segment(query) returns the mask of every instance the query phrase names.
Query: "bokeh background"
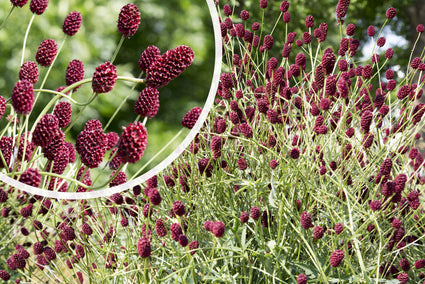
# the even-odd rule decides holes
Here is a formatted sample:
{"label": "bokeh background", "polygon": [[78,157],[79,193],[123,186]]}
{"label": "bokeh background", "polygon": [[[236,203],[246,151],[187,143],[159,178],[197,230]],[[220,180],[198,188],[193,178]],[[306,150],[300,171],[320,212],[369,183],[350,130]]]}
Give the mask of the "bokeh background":
{"label": "bokeh background", "polygon": [[[145,0],[131,2],[137,5],[141,13],[141,24],[137,33],[129,39],[125,40],[114,63],[118,69],[118,76],[139,77],[138,60],[143,50],[150,45],[156,45],[163,52],[183,44],[191,47],[195,52],[195,58],[192,66],[179,77],[166,86],[160,89],[160,108],[156,117],[148,121],[148,147],[141,161],[127,169],[131,176],[181,130],[181,119],[187,111],[196,106],[203,106],[210,88],[214,65],[214,42],[212,22],[206,1],[182,0]],[[83,18],[82,27],[76,35],[67,39],[48,78],[45,88],[54,90],[65,84],[65,73],[68,63],[73,59],[79,59],[85,64],[85,78],[91,77],[97,65],[110,60],[121,37],[117,29],[117,21],[120,10],[129,1],[105,0],[88,1],[82,0],[70,0],[68,1],[51,1],[43,15],[35,17],[29,36],[25,52],[25,60],[35,61],[35,54],[40,43],[45,39],[53,38],[60,45],[63,39],[62,24],[68,13],[75,10],[80,12]],[[10,97],[14,85],[18,79],[22,50],[22,45],[26,29],[32,15],[28,2],[23,8],[15,8],[4,28],[0,32],[0,92],[6,99]],[[74,141],[88,119],[99,119],[105,126],[116,108],[129,93],[133,84],[119,81],[110,93],[100,95],[83,113],[66,137],[67,141]],[[121,128],[136,118],[133,108],[138,96],[144,85],[139,84],[107,130],[121,133]],[[150,169],[174,150],[189,131],[185,130],[174,143],[145,169]],[[86,84],[72,96],[80,102],[86,102],[92,93],[91,84]],[[6,17],[11,7],[10,1],[2,0],[0,4],[0,23]],[[36,115],[53,96],[49,94],[42,94],[35,107]],[[47,68],[40,67],[40,79],[45,74]],[[73,114],[74,118],[79,111],[80,107],[74,106]],[[5,125],[5,119],[0,127]],[[41,79],[35,86],[40,85]]]}

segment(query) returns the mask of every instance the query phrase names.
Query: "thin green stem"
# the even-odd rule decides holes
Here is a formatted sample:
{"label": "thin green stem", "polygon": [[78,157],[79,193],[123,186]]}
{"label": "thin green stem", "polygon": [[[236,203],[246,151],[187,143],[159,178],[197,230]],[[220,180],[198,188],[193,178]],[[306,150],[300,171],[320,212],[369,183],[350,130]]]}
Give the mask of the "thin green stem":
{"label": "thin green stem", "polygon": [[144,265],[144,274],[143,272],[144,283],[149,283],[147,279],[149,278],[147,276],[148,272],[148,264],[147,260],[148,262],[147,258],[145,258]]}
{"label": "thin green stem", "polygon": [[[119,106],[118,106],[113,114],[109,120],[104,128],[104,132],[108,128],[110,124],[118,113],[122,107],[126,102],[127,100],[131,95],[133,90],[135,89],[136,85],[134,85],[130,90],[127,96],[121,102]],[[138,79],[140,79],[143,72],[138,76]]]}
{"label": "thin green stem", "polygon": [[123,162],[115,172],[113,176],[109,178],[109,180],[103,184],[99,186],[89,188],[92,189],[99,189],[104,187],[112,181],[119,173],[124,166],[125,165]]}
{"label": "thin green stem", "polygon": [[85,79],[84,79],[66,87],[66,88],[61,91],[62,93],[66,93],[86,83],[91,82],[92,82],[92,78],[87,78]]}
{"label": "thin green stem", "polygon": [[183,131],[184,129],[182,128],[165,146],[159,151],[146,163],[130,178],[133,179],[138,175],[153,161],[166,149],[178,138]]}
{"label": "thin green stem", "polygon": [[[44,109],[42,110],[34,123],[31,129],[31,132],[32,134],[38,122],[41,118],[54,104],[60,97],[61,96],[56,96],[52,99],[51,99]],[[29,117],[28,115],[27,117]]]}
{"label": "thin green stem", "polygon": [[118,44],[110,61],[112,64],[115,61],[116,57],[117,56],[120,49],[122,45],[125,38],[125,37],[126,36],[122,35],[120,40]]}
{"label": "thin green stem", "polygon": [[79,118],[83,113],[86,107],[96,98],[97,98],[97,94],[96,93],[92,93],[92,94],[91,98],[90,98],[88,103],[83,105],[82,109],[80,109],[77,115],[72,122],[67,128],[64,132],[65,134],[69,132],[78,120]]}
{"label": "thin green stem", "polygon": [[79,105],[85,105],[80,103],[79,103],[73,99],[69,96],[61,92],[53,91],[54,90],[42,89],[34,89],[35,92],[48,93],[57,95],[68,99],[69,100],[73,103]]}
{"label": "thin green stem", "polygon": [[3,29],[3,28],[5,25],[8,19],[12,13],[15,7],[16,6],[12,6],[8,14],[5,18],[0,26],[0,30]]}
{"label": "thin green stem", "polygon": [[118,75],[117,80],[130,81],[128,82],[139,83],[145,83],[145,79],[136,78],[123,76],[119,76]]}
{"label": "thin green stem", "polygon": [[[39,88],[39,89],[43,89],[44,86],[46,82],[50,72],[57,58],[63,47],[66,40],[66,36],[61,44],[53,61],[49,67],[47,71]],[[40,113],[37,118],[34,122],[31,132],[33,132],[36,125],[43,115],[52,107],[55,102],[60,97],[56,97],[49,101],[49,102]],[[34,102],[34,105],[36,102],[41,92],[37,92]],[[28,118],[26,124],[29,120],[30,115],[29,115],[25,118]]]}
{"label": "thin green stem", "polygon": [[409,68],[413,53],[416,47],[416,45],[421,35],[421,33],[419,33],[415,41],[411,51],[410,54],[407,66],[406,69],[407,67],[406,72],[407,75],[408,73]]}
{"label": "thin green stem", "polygon": [[31,18],[29,24],[28,24],[26,32],[24,37],[23,46],[21,60],[21,65],[23,64],[25,56],[25,52],[26,44],[29,33],[31,27],[36,14],[34,13]]}
{"label": "thin green stem", "polygon": [[[89,186],[79,181],[68,177],[64,175],[61,175],[49,172],[39,171],[40,175],[45,176],[50,176],[58,178],[64,179],[71,182],[76,184],[85,188],[88,188]],[[24,172],[20,172],[18,173],[14,173],[17,174],[22,174]],[[9,173],[8,176],[10,175]]]}
{"label": "thin green stem", "polygon": [[[59,47],[56,54],[46,73],[40,86],[40,90],[41,89],[43,88],[52,69],[55,63],[57,58],[61,51],[65,43],[66,39],[66,36],[62,41],[62,42]],[[38,93],[37,96],[38,98]]]}

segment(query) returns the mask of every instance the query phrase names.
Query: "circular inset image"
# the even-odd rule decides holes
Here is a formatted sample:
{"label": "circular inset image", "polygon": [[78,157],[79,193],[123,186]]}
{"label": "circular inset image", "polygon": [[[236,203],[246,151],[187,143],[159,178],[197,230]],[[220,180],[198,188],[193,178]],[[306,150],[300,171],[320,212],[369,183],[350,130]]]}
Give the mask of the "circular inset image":
{"label": "circular inset image", "polygon": [[[157,174],[179,156],[195,137],[205,120],[214,100],[220,75],[222,46],[219,19],[212,0],[201,3],[165,3],[158,1],[130,4],[120,1],[103,1],[99,4],[75,0],[66,4],[52,3],[46,6],[32,4],[29,9],[18,9],[14,4],[0,28],[0,35],[15,34],[14,40],[1,47],[2,54],[10,54],[10,58],[0,58],[0,63],[7,67],[0,78],[0,94],[11,94],[0,98],[2,113],[0,143],[0,180],[5,183],[4,187],[18,189],[34,195],[60,199],[87,199],[111,195],[136,186]],[[7,25],[16,21],[18,17],[24,18],[21,25]],[[49,22],[49,30],[45,30],[45,20]]]}

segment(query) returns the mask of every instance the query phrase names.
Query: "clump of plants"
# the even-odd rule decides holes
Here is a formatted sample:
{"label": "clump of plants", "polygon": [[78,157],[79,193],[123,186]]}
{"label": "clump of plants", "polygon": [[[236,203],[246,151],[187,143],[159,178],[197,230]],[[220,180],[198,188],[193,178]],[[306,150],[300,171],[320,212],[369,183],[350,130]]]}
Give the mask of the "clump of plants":
{"label": "clump of plants", "polygon": [[[0,167],[5,175],[31,187],[60,192],[85,192],[119,185],[127,181],[126,169],[128,164],[139,164],[148,144],[148,135],[147,120],[155,117],[159,109],[160,89],[179,76],[191,65],[194,59],[194,52],[190,47],[182,45],[162,53],[154,44],[145,48],[137,62],[141,72],[138,77],[120,76],[114,62],[124,41],[135,35],[141,23],[140,11],[135,4],[128,4],[122,7],[117,18],[117,30],[121,35],[121,39],[109,61],[100,64],[92,75],[86,76],[83,61],[76,59],[70,60],[64,76],[66,85],[53,90],[44,87],[49,79],[49,74],[54,71],[55,62],[64,46],[81,29],[83,18],[79,11],[71,11],[62,22],[63,40],[59,45],[54,39],[44,39],[33,53],[31,60],[26,60],[26,45],[33,22],[44,14],[49,5],[47,1],[32,0],[26,5],[28,1],[11,1],[11,10],[2,22],[0,29],[7,29],[9,16],[19,8],[29,7],[32,15],[23,40],[21,66],[16,75],[18,79],[9,95],[0,96],[0,118],[3,118],[4,126],[0,136]],[[34,258],[28,259],[30,254],[13,253],[5,260],[1,278],[6,280],[18,270],[28,269],[25,275],[28,280],[39,275],[34,275],[34,268],[41,269],[55,259],[59,249],[52,249],[44,242],[38,241],[41,235],[33,234],[26,227],[34,225],[35,231],[42,230],[42,236],[47,237],[56,225],[50,224],[49,209],[57,217],[63,213],[59,201],[47,199],[40,195],[29,194],[25,191],[2,182],[0,190],[3,217],[6,222],[15,222],[21,236],[17,240],[31,240],[27,245],[31,243],[41,244],[40,250],[34,249]],[[134,84],[126,100],[116,102],[116,110],[104,126],[99,119],[92,119],[83,123],[84,127],[75,138],[71,136],[70,130],[80,123],[79,118],[88,105],[97,104],[99,96],[112,95],[115,85],[120,81],[127,81]],[[146,87],[140,93],[133,107],[136,119],[122,126],[122,133],[117,133],[107,130],[138,84],[142,84]],[[75,97],[83,84],[91,84],[91,94]],[[52,96],[51,100],[38,111],[34,107],[44,103],[40,96]],[[15,227],[7,229],[6,225],[4,241],[8,236],[16,235]],[[48,215],[41,221],[33,218],[33,210],[35,215]],[[2,255],[8,254],[9,246],[4,245]],[[140,165],[139,174],[148,165]],[[79,244],[80,258],[84,252]],[[85,200],[82,204],[84,210]]]}
{"label": "clump of plants", "polygon": [[[375,42],[372,55],[364,61],[357,59],[361,42],[356,37],[356,27],[346,19],[350,1],[340,0],[336,7],[336,22],[316,23],[312,16],[306,15],[304,33],[291,32],[291,5],[287,0],[279,3],[280,12],[276,17],[276,29],[265,31],[264,16],[274,1],[259,0],[260,14],[237,10],[237,6],[217,1],[223,39],[224,63],[215,104],[206,123],[184,154],[162,173],[128,191],[115,194],[106,199],[64,202],[2,192],[6,205],[2,211],[4,223],[13,219],[11,231],[20,229],[24,236],[8,258],[2,276],[35,277],[84,282],[123,281],[131,283],[151,282],[336,283],[421,283],[425,276],[423,192],[424,188],[423,155],[417,148],[424,123],[425,104],[421,103],[425,64],[422,58],[406,58],[407,73],[399,79],[392,68],[393,52],[379,30],[369,26],[368,35]],[[342,36],[339,46],[327,46],[328,26],[332,24],[338,25]],[[202,108],[193,108],[182,120],[182,126],[193,128]],[[383,26],[391,23],[398,11],[389,6]],[[124,173],[114,173],[112,184],[125,182]],[[418,37],[425,31],[420,24],[417,28]],[[98,131],[90,123],[85,131]],[[80,169],[79,174],[84,179],[87,173]]]}

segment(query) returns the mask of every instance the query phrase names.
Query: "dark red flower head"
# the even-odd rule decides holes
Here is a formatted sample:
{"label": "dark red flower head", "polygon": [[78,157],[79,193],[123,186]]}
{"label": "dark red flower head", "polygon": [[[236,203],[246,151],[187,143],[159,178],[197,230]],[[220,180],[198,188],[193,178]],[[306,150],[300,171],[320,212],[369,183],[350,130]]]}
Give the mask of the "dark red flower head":
{"label": "dark red flower head", "polygon": [[38,48],[36,55],[36,62],[42,66],[47,67],[51,65],[56,56],[57,52],[57,46],[56,42],[52,39],[47,39],[42,42]]}
{"label": "dark red flower head", "polygon": [[63,32],[69,36],[72,36],[76,34],[81,26],[82,21],[82,17],[80,13],[77,11],[73,11],[68,14],[63,23]]}
{"label": "dark red flower head", "polygon": [[18,81],[13,88],[11,100],[12,100],[12,105],[16,113],[28,115],[31,111],[33,107],[34,103],[34,91],[33,86],[31,82],[26,80],[24,81]]}
{"label": "dark red flower head", "polygon": [[145,126],[140,122],[136,122],[134,123],[130,123],[127,127],[123,129],[123,132],[118,143],[118,149],[117,154],[123,162],[134,163],[138,161],[143,155],[147,145],[147,130]]}
{"label": "dark red flower head", "polygon": [[341,234],[344,228],[342,223],[338,223],[334,226],[334,230],[337,235]]}
{"label": "dark red flower head", "polygon": [[35,187],[39,187],[39,186],[41,183],[41,175],[38,171],[38,169],[29,168],[23,173],[22,173],[19,179],[19,181],[28,185]]}
{"label": "dark red flower head", "polygon": [[75,162],[76,157],[75,153],[75,149],[73,144],[71,142],[65,141],[64,146],[65,147],[68,149],[69,157],[69,162],[71,163]]}
{"label": "dark red flower head", "polygon": [[186,236],[187,235],[181,234],[179,237],[179,241],[178,239],[179,244],[183,247],[186,247],[188,244],[188,240]]}
{"label": "dark red flower head", "polygon": [[118,30],[122,35],[126,37],[130,37],[134,35],[136,32],[140,24],[140,12],[135,4],[128,4],[124,6],[123,6],[120,12],[118,19]]}
{"label": "dark red flower head", "polygon": [[336,9],[336,14],[338,19],[340,19],[344,18],[347,12],[349,4],[350,4],[350,0],[339,0]]}
{"label": "dark red flower head", "polygon": [[85,165],[90,168],[95,168],[99,166],[103,159],[106,152],[107,142],[108,142],[106,136],[101,129],[95,129],[90,131],[88,130],[84,130],[77,136],[76,143],[76,151],[80,154],[81,162]]}
{"label": "dark red flower head", "polygon": [[91,227],[88,223],[83,223],[81,228],[81,232],[85,234],[86,235],[91,235],[93,233],[93,229]]}
{"label": "dark red flower head", "polygon": [[13,6],[22,8],[27,2],[29,0],[10,0],[10,1]]}
{"label": "dark red flower head", "polygon": [[304,274],[299,274],[297,277],[297,284],[307,284],[308,279],[306,275]]}
{"label": "dark red flower head", "polygon": [[181,226],[177,223],[173,223],[172,225],[171,223],[170,229],[171,235],[173,240],[178,241],[179,236],[182,234],[183,234]]}
{"label": "dark red flower head", "polygon": [[39,78],[39,70],[35,62],[31,61],[27,61],[22,64],[22,65],[19,72],[19,79],[22,81],[26,80],[27,81],[31,82],[32,84],[36,84]]}
{"label": "dark red flower head", "polygon": [[189,243],[189,248],[191,255],[195,254],[198,248],[199,248],[199,244],[198,241],[195,240]]}
{"label": "dark red flower head", "polygon": [[396,15],[396,9],[394,7],[391,7],[386,11],[386,15],[387,19],[391,19],[395,17]]}
{"label": "dark red flower head", "polygon": [[158,60],[151,64],[147,70],[146,83],[149,86],[156,88],[162,87],[166,85],[172,80],[177,77],[192,64],[194,57],[194,51],[189,47],[181,45],[173,49],[168,51],[158,58]]}
{"label": "dark red flower head", "polygon": [[232,8],[228,5],[227,4],[223,6],[223,11],[226,16],[230,16],[232,13]]}
{"label": "dark red flower head", "polygon": [[243,211],[242,213],[241,211],[240,219],[241,223],[245,223],[248,222],[249,218],[249,213],[245,211]]}
{"label": "dark red flower head", "polygon": [[43,14],[47,7],[49,2],[49,0],[31,0],[30,4],[30,8],[31,12],[36,14],[39,15]]}
{"label": "dark red flower head", "polygon": [[344,252],[341,250],[336,250],[331,254],[330,261],[331,266],[336,267],[340,265],[344,257]]}
{"label": "dark red flower head", "polygon": [[372,26],[370,26],[367,28],[367,32],[368,36],[373,37],[375,34],[375,30],[374,26],[370,25]]}
{"label": "dark red flower head", "polygon": [[290,13],[288,12],[284,12],[282,18],[284,23],[289,23],[290,21]]}
{"label": "dark red flower head", "polygon": [[32,141],[35,145],[39,146],[44,147],[48,146],[52,140],[52,139],[58,135],[60,131],[59,126],[59,121],[55,115],[51,114],[45,114],[36,125],[32,138]]}
{"label": "dark red flower head", "polygon": [[[110,183],[109,186],[112,187],[117,186],[126,182],[127,182],[127,176],[124,171],[120,171]],[[113,177],[115,175],[115,171],[113,172],[112,172],[110,177]]]}
{"label": "dark red flower head", "polygon": [[282,1],[280,5],[280,11],[283,13],[287,11],[288,11],[290,5],[288,1]]}
{"label": "dark red flower head", "polygon": [[308,28],[312,28],[314,25],[314,17],[310,15],[306,17],[305,22],[305,26]]}
{"label": "dark red flower head", "polygon": [[311,216],[308,212],[304,211],[303,213],[302,211],[300,218],[301,226],[306,230],[313,227],[312,220],[311,221]]}
{"label": "dark red flower head", "polygon": [[143,237],[138,240],[137,247],[138,254],[143,258],[146,258],[150,256],[151,254],[151,248],[149,239],[145,237]]}
{"label": "dark red flower head", "polygon": [[245,21],[249,19],[249,12],[245,10],[242,10],[240,14],[241,19]]}
{"label": "dark red flower head", "polygon": [[115,84],[117,79],[117,75],[116,68],[111,62],[106,62],[103,64],[99,65],[94,73],[92,83],[92,88],[95,93],[106,93],[112,90]]}
{"label": "dark red flower head", "polygon": [[147,117],[152,118],[156,115],[159,109],[159,93],[157,89],[150,87],[146,87],[140,94],[134,108],[135,113],[143,117]]}
{"label": "dark red flower head", "polygon": [[302,39],[305,44],[309,44],[311,41],[311,34],[308,32],[304,32],[302,35]]}
{"label": "dark red flower head", "polygon": [[251,208],[250,211],[250,215],[252,219],[257,220],[259,219],[260,215],[260,209],[256,206],[255,206]]}
{"label": "dark red flower head", "polygon": [[353,36],[355,32],[355,25],[353,24],[349,24],[348,26],[347,24],[346,32],[347,36]]}
{"label": "dark red flower head", "polygon": [[270,35],[266,35],[264,38],[263,45],[266,50],[271,50],[273,46],[274,40],[272,36]]}
{"label": "dark red flower head", "polygon": [[0,96],[0,119],[2,118],[5,112],[6,106],[7,104],[5,98],[2,96]]}
{"label": "dark red flower head", "polygon": [[241,133],[246,137],[248,138],[252,138],[253,136],[253,132],[251,127],[246,123],[242,123],[240,124],[239,124],[238,128]]}
{"label": "dark red flower head", "polygon": [[425,259],[421,259],[417,260],[414,264],[415,268],[417,269],[421,269],[421,268],[425,267]]}
{"label": "dark red flower head", "polygon": [[156,231],[158,235],[158,236],[163,237],[167,234],[167,231],[164,224],[162,219],[157,219],[156,224]]}
{"label": "dark red flower head", "polygon": [[401,100],[407,97],[411,91],[411,86],[408,84],[406,84],[401,87],[397,93],[397,96],[399,100]]}
{"label": "dark red flower head", "polygon": [[382,47],[385,45],[386,41],[385,37],[379,37],[377,41],[377,46]]}
{"label": "dark red flower head", "polygon": [[109,150],[113,148],[117,143],[119,139],[119,135],[115,132],[109,132],[105,134],[108,140],[107,146],[107,150]]}
{"label": "dark red flower head", "polygon": [[183,203],[180,201],[178,200],[173,202],[173,211],[176,215],[181,216],[183,216],[184,215],[186,211],[185,212],[185,207]]}
{"label": "dark red flower head", "polygon": [[365,110],[367,111],[364,111],[361,117],[361,127],[364,132],[367,133],[369,132],[373,117],[373,113],[369,110]]}
{"label": "dark red flower head", "polygon": [[216,221],[218,222],[213,222],[212,229],[211,227],[211,231],[217,238],[221,238],[224,234],[225,230],[225,224],[221,221]]}
{"label": "dark red flower head", "polygon": [[7,271],[3,270],[0,270],[0,279],[4,280],[5,281],[11,280],[10,279],[10,275]]}
{"label": "dark red flower head", "polygon": [[[69,62],[66,72],[66,78],[65,76],[66,81],[66,85],[69,86],[75,83],[84,79],[84,67],[83,63],[79,60],[76,60],[76,59]],[[78,86],[78,87],[74,89],[74,91],[78,88],[81,86]]]}
{"label": "dark red flower head", "polygon": [[[61,174],[64,172],[69,162],[69,152],[68,148],[64,147],[62,147],[62,149],[58,151],[54,157],[53,158],[53,162],[52,173]],[[61,185],[61,189],[64,189],[64,187],[66,183],[64,183],[62,187]],[[57,184],[59,185],[59,181]],[[53,182],[52,187],[54,184]]]}
{"label": "dark red flower head", "polygon": [[5,166],[2,159],[0,159],[0,168],[8,167],[9,166],[12,155],[13,147],[13,138],[8,136],[4,136],[0,138],[0,150],[3,156],[6,163],[6,165]]}
{"label": "dark red flower head", "polygon": [[161,203],[162,199],[160,194],[157,188],[150,188],[148,191],[148,195],[150,202],[154,205],[159,205]]}
{"label": "dark red flower head", "polygon": [[59,123],[59,127],[61,128],[65,128],[70,122],[72,114],[72,105],[68,102],[67,102],[63,101],[65,102],[60,102],[55,106],[53,114],[57,117]]}
{"label": "dark red flower head", "polygon": [[186,113],[182,120],[181,125],[184,127],[191,129],[193,128],[200,115],[202,111],[202,108],[198,107],[195,107],[190,110],[190,111]]}
{"label": "dark red flower head", "polygon": [[157,59],[161,57],[161,53],[158,47],[157,47],[153,45],[152,46],[148,46],[142,53],[138,62],[138,65],[140,69],[144,72],[146,72],[153,63],[157,61]]}
{"label": "dark red flower head", "polygon": [[48,145],[42,148],[42,151],[44,155],[48,160],[52,161],[57,154],[61,151],[64,145],[64,142],[65,134],[60,130],[57,134],[51,141]]}
{"label": "dark red flower head", "polygon": [[102,124],[99,120],[95,119],[92,119],[86,122],[83,130],[85,131],[102,130],[103,128]]}
{"label": "dark red flower head", "polygon": [[295,147],[295,148],[292,149],[289,154],[291,155],[289,156],[293,159],[298,159],[300,155],[300,151],[299,149]]}

